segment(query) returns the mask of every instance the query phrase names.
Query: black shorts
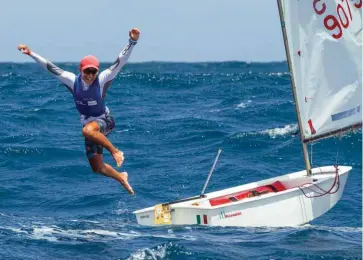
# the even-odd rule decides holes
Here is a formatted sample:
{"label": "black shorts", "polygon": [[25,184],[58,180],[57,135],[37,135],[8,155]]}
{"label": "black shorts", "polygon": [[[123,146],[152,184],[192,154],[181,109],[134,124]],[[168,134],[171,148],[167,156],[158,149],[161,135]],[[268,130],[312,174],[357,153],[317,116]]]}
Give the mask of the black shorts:
{"label": "black shorts", "polygon": [[[94,120],[100,125],[100,132],[107,136],[113,129],[115,127],[115,123],[114,118],[110,115],[108,115],[104,118]],[[89,139],[85,138],[85,146],[86,154],[89,159],[93,157],[94,155],[103,153],[103,147],[95,143]]]}

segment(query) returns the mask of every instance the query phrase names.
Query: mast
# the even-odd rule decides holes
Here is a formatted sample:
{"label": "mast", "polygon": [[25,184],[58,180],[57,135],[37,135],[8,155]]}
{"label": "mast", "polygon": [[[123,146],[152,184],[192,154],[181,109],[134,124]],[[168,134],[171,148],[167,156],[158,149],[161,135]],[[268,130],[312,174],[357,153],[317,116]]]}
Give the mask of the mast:
{"label": "mast", "polygon": [[295,81],[294,79],[289,48],[284,18],[282,4],[281,0],[277,0],[281,25],[282,32],[284,41],[286,55],[289,69],[290,73],[290,77],[295,105],[296,113],[299,127],[300,131],[300,136],[305,164],[306,169],[308,177],[310,174],[311,176],[311,167],[306,143],[303,142],[304,138],[302,127],[301,119],[296,92]]}

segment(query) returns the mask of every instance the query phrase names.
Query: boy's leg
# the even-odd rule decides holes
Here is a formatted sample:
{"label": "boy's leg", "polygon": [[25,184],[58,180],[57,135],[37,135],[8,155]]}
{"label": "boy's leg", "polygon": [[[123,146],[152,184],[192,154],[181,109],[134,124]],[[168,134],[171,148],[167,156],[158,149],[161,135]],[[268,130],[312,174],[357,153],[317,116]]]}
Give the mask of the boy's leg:
{"label": "boy's leg", "polygon": [[102,153],[100,154],[95,154],[90,158],[91,151],[87,151],[87,154],[89,162],[91,167],[94,172],[99,173],[103,175],[114,179],[117,181],[133,196],[134,192],[131,186],[128,182],[128,176],[126,172],[119,172],[117,171],[108,164],[103,163],[103,157]]}
{"label": "boy's leg", "polygon": [[123,152],[120,151],[115,147],[112,144],[107,138],[105,135],[106,133],[106,135],[111,132],[114,126],[114,122],[113,117],[109,116],[105,119],[98,119],[95,121],[90,122],[83,127],[82,132],[86,139],[90,140],[95,143],[107,149],[111,154],[116,162],[118,167],[120,167],[124,160]]}

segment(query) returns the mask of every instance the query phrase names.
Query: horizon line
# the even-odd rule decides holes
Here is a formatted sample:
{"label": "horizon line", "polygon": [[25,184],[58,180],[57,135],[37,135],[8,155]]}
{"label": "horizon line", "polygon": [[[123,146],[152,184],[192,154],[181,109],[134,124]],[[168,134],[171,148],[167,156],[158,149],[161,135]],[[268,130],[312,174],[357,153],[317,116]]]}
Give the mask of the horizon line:
{"label": "horizon line", "polygon": [[[212,61],[167,61],[159,60],[139,61],[130,61],[125,64],[130,64],[151,63],[194,63],[192,64],[199,63],[248,63],[282,63],[287,62],[286,58],[285,60],[281,60],[261,61],[248,61],[236,60],[232,60],[218,61],[220,60]],[[29,61],[0,61],[0,64],[9,63],[19,64],[32,63],[37,63],[31,60]],[[79,61],[50,61],[53,63],[79,63]],[[100,63],[112,63],[115,61],[101,61],[100,59]]]}

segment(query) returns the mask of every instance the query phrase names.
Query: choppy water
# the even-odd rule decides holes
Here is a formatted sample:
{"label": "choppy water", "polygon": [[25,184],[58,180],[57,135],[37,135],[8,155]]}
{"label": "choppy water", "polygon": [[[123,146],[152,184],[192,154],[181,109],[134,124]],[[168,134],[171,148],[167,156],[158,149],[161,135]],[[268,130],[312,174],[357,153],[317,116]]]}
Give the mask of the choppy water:
{"label": "choppy water", "polygon": [[[84,154],[84,143],[78,118],[70,93],[60,84],[36,64],[0,63],[0,259],[362,259],[362,132],[358,131],[340,139],[335,137],[313,145],[313,166],[334,164],[337,158],[340,165],[353,165],[342,199],[331,211],[309,224],[296,228],[230,228],[191,226],[150,228],[138,225],[132,211],[159,203],[196,195],[200,193],[219,147],[222,153],[208,187],[207,192],[301,170],[304,166],[299,138],[292,135],[298,130],[286,63],[256,63],[228,62],[224,63],[153,63],[127,64],[109,90],[106,101],[116,120],[116,128],[109,139],[126,154],[123,169],[127,171],[136,195],[131,198],[116,181],[92,173]],[[65,70],[77,71],[77,64],[59,64]],[[115,165],[106,152],[105,161]]]}

